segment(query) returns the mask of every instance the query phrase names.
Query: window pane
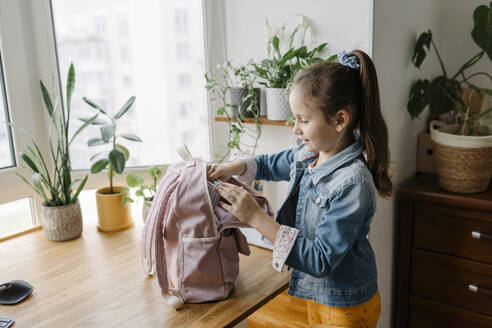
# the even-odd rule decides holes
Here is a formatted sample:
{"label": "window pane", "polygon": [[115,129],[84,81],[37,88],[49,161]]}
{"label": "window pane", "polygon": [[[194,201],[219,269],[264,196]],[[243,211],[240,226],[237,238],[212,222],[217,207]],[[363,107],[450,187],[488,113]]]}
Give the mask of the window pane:
{"label": "window pane", "polygon": [[4,80],[3,75],[1,55],[0,56],[0,122],[0,169],[14,166],[14,161],[12,141],[11,134],[11,128],[2,122],[10,122],[8,114],[6,97]]}
{"label": "window pane", "polygon": [[[202,11],[202,0],[155,0],[151,1],[123,0],[89,1],[67,0],[52,0],[59,65],[63,92],[65,92],[66,76],[70,63],[74,63],[76,74],[75,91],[72,100],[71,126],[72,135],[82,123],[78,119],[93,116],[97,112],[81,100],[86,96],[112,115],[116,114],[131,95],[137,96],[134,107],[121,118],[118,132],[135,134],[143,139],[144,143],[136,143],[120,138],[116,140],[130,150],[129,166],[153,165],[179,161],[175,148],[185,142],[193,155],[207,158],[209,146],[208,133],[206,98],[203,76],[205,71],[204,62]],[[72,145],[70,153],[73,169],[89,169],[91,156],[109,149],[109,144],[88,148],[87,139],[100,137],[99,127],[92,126],[79,135]]]}
{"label": "window pane", "polygon": [[25,230],[33,226],[33,222],[34,222],[31,209],[31,198],[26,198],[4,204],[0,204],[0,238]]}

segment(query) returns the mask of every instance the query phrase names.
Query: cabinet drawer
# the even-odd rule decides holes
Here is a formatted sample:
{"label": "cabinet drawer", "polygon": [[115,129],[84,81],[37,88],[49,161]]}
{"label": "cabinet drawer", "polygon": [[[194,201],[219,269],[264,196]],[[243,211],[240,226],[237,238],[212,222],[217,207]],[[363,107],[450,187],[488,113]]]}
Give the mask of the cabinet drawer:
{"label": "cabinet drawer", "polygon": [[480,261],[492,264],[492,213],[478,212],[468,212],[469,217],[462,216],[459,209],[448,208],[420,203],[416,203],[414,216],[412,245],[415,247]]}
{"label": "cabinet drawer", "polygon": [[412,252],[411,287],[411,294],[424,297],[488,316],[492,316],[492,265],[453,257],[415,249]]}
{"label": "cabinet drawer", "polygon": [[409,323],[408,327],[415,328],[492,328],[492,317],[490,317],[464,310],[452,306],[422,298],[415,296],[410,297],[409,312]]}

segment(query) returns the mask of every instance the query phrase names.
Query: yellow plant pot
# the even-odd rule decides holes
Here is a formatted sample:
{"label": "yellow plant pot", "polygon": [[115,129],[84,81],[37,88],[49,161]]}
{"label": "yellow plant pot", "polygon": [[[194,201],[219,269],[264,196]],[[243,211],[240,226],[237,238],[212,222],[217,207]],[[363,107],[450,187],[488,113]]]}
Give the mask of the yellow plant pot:
{"label": "yellow plant pot", "polygon": [[109,187],[96,190],[96,198],[98,214],[97,230],[105,232],[118,231],[126,229],[132,226],[133,222],[131,217],[130,204],[123,205],[122,198],[128,194],[127,192],[123,192],[123,187],[113,187],[113,191],[117,194],[109,194]]}

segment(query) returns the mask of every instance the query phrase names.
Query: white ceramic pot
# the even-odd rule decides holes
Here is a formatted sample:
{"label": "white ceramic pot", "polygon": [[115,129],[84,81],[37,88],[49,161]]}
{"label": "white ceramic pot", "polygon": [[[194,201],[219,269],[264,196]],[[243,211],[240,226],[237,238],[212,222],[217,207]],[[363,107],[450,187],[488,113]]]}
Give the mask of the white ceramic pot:
{"label": "white ceramic pot", "polygon": [[267,88],[266,91],[267,115],[267,118],[270,120],[280,121],[287,120],[292,114],[288,100],[288,96],[286,92],[285,88]]}
{"label": "white ceramic pot", "polygon": [[74,239],[80,237],[83,229],[82,219],[82,215],[79,201],[78,199],[75,203],[63,206],[49,207],[42,204],[41,209],[43,230],[48,240],[53,241],[64,241]]}
{"label": "white ceramic pot", "polygon": [[148,214],[149,213],[152,202],[148,201],[144,201],[142,207],[142,219],[144,223],[146,222]]}

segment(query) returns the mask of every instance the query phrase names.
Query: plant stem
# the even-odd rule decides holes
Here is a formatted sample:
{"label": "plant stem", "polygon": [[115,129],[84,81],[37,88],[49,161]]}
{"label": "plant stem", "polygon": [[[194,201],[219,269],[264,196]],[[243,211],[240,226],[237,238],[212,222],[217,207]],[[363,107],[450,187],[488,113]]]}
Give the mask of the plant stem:
{"label": "plant stem", "polygon": [[480,60],[484,53],[484,51],[482,51],[475,55],[463,65],[462,66],[458,71],[457,73],[453,75],[452,79],[454,79],[459,75],[466,69],[469,68],[475,64],[479,60]]}
{"label": "plant stem", "polygon": [[447,74],[441,57],[437,48],[434,42],[434,40],[431,41],[434,48],[436,52],[436,54],[440,63],[444,76],[447,78]]}

